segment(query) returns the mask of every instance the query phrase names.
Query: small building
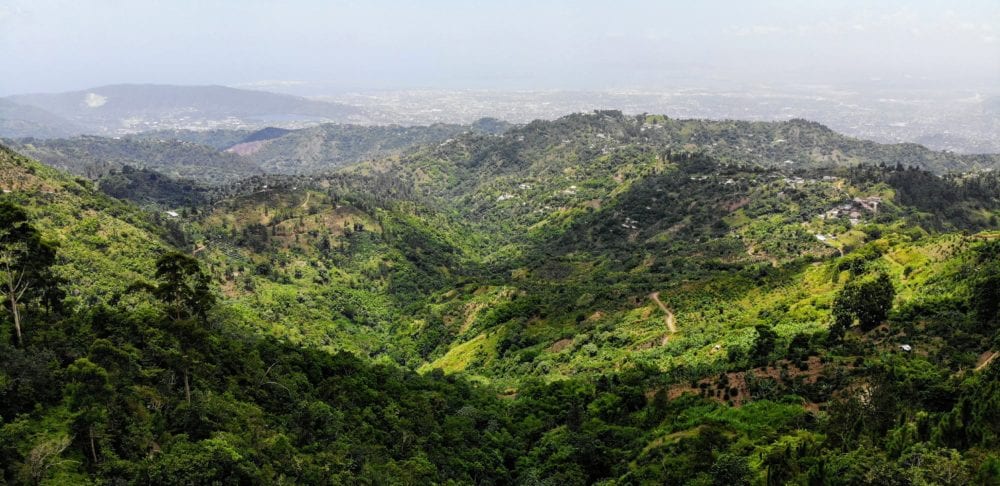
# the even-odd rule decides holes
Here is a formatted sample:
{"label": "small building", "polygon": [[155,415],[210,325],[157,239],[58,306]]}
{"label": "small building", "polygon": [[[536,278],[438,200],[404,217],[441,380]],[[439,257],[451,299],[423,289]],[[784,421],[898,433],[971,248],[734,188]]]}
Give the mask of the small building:
{"label": "small building", "polygon": [[905,352],[911,352],[912,350],[912,346],[908,344],[902,344],[901,346],[900,344],[900,349]]}
{"label": "small building", "polygon": [[882,198],[879,196],[871,196],[863,198],[858,197],[853,200],[857,203],[866,210],[873,213],[877,213],[879,204],[882,202]]}

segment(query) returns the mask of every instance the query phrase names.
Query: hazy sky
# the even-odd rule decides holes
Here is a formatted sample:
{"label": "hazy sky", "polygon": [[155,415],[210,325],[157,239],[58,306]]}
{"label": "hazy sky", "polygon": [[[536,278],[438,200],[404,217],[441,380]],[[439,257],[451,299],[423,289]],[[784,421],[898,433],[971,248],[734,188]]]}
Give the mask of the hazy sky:
{"label": "hazy sky", "polygon": [[263,86],[276,81],[312,94],[345,90],[416,88],[562,89],[650,88],[708,84],[723,86],[757,82],[858,83],[873,81],[976,87],[1000,86],[1000,0],[820,1],[816,0],[524,1],[423,0],[419,1],[249,0],[0,0],[0,94],[81,89],[98,85],[130,82]]}

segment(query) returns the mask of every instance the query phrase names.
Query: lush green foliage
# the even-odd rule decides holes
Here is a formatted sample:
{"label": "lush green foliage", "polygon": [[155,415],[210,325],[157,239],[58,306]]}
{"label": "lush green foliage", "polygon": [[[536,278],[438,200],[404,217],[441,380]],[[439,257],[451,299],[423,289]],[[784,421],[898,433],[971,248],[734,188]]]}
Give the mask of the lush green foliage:
{"label": "lush green foliage", "polygon": [[501,131],[506,128],[505,124],[490,124],[487,119],[472,125],[438,124],[424,127],[338,125],[328,124],[293,131],[279,136],[267,135],[255,137],[251,135],[243,141],[243,146],[233,148],[246,154],[246,158],[252,161],[269,173],[298,174],[324,172],[359,162],[397,155],[415,146],[440,143],[465,132],[487,133]]}
{"label": "lush green foliage", "polygon": [[[214,188],[174,217],[149,214],[97,194],[96,189],[6,151],[0,152],[0,185],[43,242],[56,241],[52,283],[66,292],[64,306],[25,301],[25,342],[18,344],[5,315],[0,337],[0,479],[13,483],[606,484],[994,484],[1000,477],[998,332],[1000,247],[996,227],[1000,198],[997,176],[987,173],[942,177],[892,162],[903,148],[856,149],[886,159],[886,167],[766,168],[706,144],[716,140],[733,146],[778,129],[794,153],[837,138],[808,123],[770,124],[682,121],[598,113],[512,129],[499,136],[467,135],[323,176],[261,176]],[[958,160],[932,153],[919,160]]]}
{"label": "lush green foliage", "polygon": [[149,169],[137,169],[127,165],[119,169],[113,169],[98,179],[97,184],[101,191],[108,195],[119,199],[128,200],[144,206],[167,208],[193,207],[204,203],[206,197],[207,189],[195,182],[187,180],[171,178]]}
{"label": "lush green foliage", "polygon": [[129,137],[119,138],[107,138],[92,136],[82,136],[77,138],[48,140],[24,139],[11,145],[19,152],[42,161],[51,166],[91,178],[96,178],[127,166],[151,169],[167,176],[219,183],[229,181],[259,173],[260,169],[254,164],[236,155],[218,151],[209,147],[181,141]]}
{"label": "lush green foliage", "polygon": [[23,344],[22,327],[22,307],[29,307],[33,301],[41,301],[47,306],[56,307],[61,299],[61,291],[58,287],[60,281],[49,271],[55,260],[55,250],[52,245],[42,241],[38,231],[31,225],[26,213],[18,207],[8,202],[0,201],[0,295],[11,314],[18,342]]}
{"label": "lush green foliage", "polygon": [[887,316],[892,306],[895,294],[892,282],[887,274],[881,273],[876,277],[858,281],[850,281],[839,291],[834,301],[832,312],[834,316],[838,334],[842,334],[843,330],[850,327],[856,319],[863,331],[869,331],[882,322]]}

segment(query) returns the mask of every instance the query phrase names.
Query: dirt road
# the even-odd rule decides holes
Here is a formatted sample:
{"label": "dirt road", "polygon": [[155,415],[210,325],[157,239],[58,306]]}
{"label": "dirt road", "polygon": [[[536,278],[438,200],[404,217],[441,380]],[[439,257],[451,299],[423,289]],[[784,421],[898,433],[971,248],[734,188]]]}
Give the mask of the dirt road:
{"label": "dirt road", "polygon": [[654,292],[649,295],[650,299],[654,301],[665,314],[665,323],[668,329],[669,333],[662,338],[661,345],[664,345],[669,340],[669,336],[678,332],[675,315],[659,298],[659,292]]}
{"label": "dirt road", "polygon": [[984,359],[973,371],[980,371],[989,365],[1000,353],[996,352],[992,352],[989,356]]}

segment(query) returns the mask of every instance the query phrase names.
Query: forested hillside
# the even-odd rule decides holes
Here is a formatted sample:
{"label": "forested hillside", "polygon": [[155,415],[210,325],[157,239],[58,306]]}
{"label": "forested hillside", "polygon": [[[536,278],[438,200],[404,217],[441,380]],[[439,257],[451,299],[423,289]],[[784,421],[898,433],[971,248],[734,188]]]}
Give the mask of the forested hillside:
{"label": "forested hillside", "polygon": [[485,119],[471,125],[438,124],[422,127],[337,125],[329,124],[262,137],[249,137],[242,142],[231,147],[227,151],[238,153],[253,161],[269,173],[298,174],[325,172],[358,162],[397,155],[414,146],[440,143],[465,132],[484,133],[502,133],[507,124]]}
{"label": "forested hillside", "polygon": [[449,128],[372,130],[332,126],[306,131],[242,134],[241,143],[260,144],[242,163],[295,174],[263,174],[204,186],[159,176],[148,166],[110,171],[96,184],[58,172],[5,149],[0,152],[0,277],[30,283],[12,306],[7,286],[0,336],[0,480],[10,483],[247,484],[1000,484],[1000,371],[993,356],[1000,348],[1000,184],[992,156],[964,156],[851,140],[809,122],[765,123],[684,121],[601,112],[483,133]]}
{"label": "forested hillside", "polygon": [[[96,180],[127,167],[155,171],[169,178],[187,179],[202,184],[215,185],[231,183],[250,176],[266,174],[308,174],[325,173],[356,163],[400,155],[415,146],[434,145],[464,133],[499,133],[508,128],[508,124],[492,119],[484,119],[469,125],[438,124],[424,127],[372,126],[325,124],[310,128],[292,130],[270,127],[258,130],[160,130],[114,138],[91,136],[57,139],[23,138],[4,142],[19,152],[42,161],[48,165]],[[138,199],[151,199],[145,194]]]}
{"label": "forested hillside", "polygon": [[257,165],[234,154],[222,152],[199,144],[164,139],[114,138],[85,136],[76,138],[47,140],[25,139],[10,143],[11,147],[24,154],[42,161],[47,165],[79,175],[95,179],[126,166],[153,170],[170,177],[193,179],[209,183],[219,183],[230,182],[263,172]]}

